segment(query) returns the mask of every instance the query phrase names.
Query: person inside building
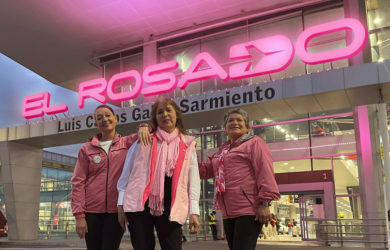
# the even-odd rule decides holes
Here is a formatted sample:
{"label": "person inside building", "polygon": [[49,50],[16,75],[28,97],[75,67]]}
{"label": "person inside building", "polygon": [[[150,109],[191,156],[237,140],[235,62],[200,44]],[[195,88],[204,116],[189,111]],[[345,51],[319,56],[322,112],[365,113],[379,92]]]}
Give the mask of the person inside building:
{"label": "person inside building", "polygon": [[[137,140],[137,134],[121,137],[116,131],[117,117],[112,108],[106,105],[100,105],[94,110],[95,125],[99,131],[90,141],[82,145],[71,181],[73,186],[71,202],[72,212],[76,219],[76,232],[80,238],[85,238],[88,249],[99,250],[114,250],[119,248],[120,242],[124,232],[118,222],[117,207],[117,201],[118,193],[116,188],[117,182],[121,173],[127,152],[131,145]],[[143,127],[140,131],[148,129]]]}
{"label": "person inside building", "polygon": [[187,136],[184,128],[182,114],[178,106],[173,100],[160,96],[153,105],[151,114],[152,132],[151,143],[146,146],[139,144],[135,144],[129,149],[121,176],[118,182],[118,212],[119,222],[124,230],[127,222],[130,231],[131,241],[135,250],[153,250],[155,246],[154,228],[156,230],[160,245],[162,250],[177,250],[182,249],[182,227],[190,213],[189,221],[190,233],[197,233],[200,226],[198,218],[199,214],[200,179],[196,154],[195,137]]}
{"label": "person inside building", "polygon": [[215,214],[216,216],[216,211],[212,211],[209,215],[209,225],[211,229],[212,235],[214,240],[218,240],[217,235],[216,219]]}
{"label": "person inside building", "polygon": [[224,228],[226,237],[230,250],[254,250],[263,224],[270,220],[271,216],[269,208],[271,201],[280,199],[278,187],[274,176],[272,159],[270,151],[265,142],[260,137],[249,134],[249,119],[247,113],[242,109],[237,108],[229,111],[225,114],[224,121],[224,127],[229,140],[219,148],[217,152],[208,158],[207,162],[199,162],[199,170],[201,179],[205,179],[214,178],[214,207],[222,211]]}

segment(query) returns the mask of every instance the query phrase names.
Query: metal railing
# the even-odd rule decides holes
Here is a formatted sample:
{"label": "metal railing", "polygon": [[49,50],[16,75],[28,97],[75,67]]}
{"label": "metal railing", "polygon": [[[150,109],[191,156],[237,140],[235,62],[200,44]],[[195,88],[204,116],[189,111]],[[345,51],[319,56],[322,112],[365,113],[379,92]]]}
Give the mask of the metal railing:
{"label": "metal railing", "polygon": [[315,219],[313,220],[307,219],[304,220],[314,222],[316,229],[316,237],[313,239],[308,239],[311,240],[321,241],[328,245],[337,244],[342,246],[347,245],[351,243],[364,245],[367,244],[375,244],[379,247],[387,247],[387,242],[386,223],[385,219],[327,219],[321,220]]}

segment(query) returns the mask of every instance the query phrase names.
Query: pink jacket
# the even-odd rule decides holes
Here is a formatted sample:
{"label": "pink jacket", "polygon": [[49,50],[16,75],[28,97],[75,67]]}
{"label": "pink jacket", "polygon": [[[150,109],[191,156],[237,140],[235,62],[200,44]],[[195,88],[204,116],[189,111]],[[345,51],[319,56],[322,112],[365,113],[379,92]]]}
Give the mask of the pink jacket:
{"label": "pink jacket", "polygon": [[91,213],[117,213],[117,200],[118,194],[116,186],[122,171],[126,155],[129,148],[138,139],[136,134],[128,136],[122,137],[118,134],[116,134],[110,147],[108,157],[104,150],[98,146],[100,134],[94,136],[90,142],[83,144],[79,152],[77,161],[71,181],[73,186],[71,204],[73,215],[77,218],[84,218],[86,212]]}
{"label": "pink jacket", "polygon": [[[218,201],[222,212],[223,218],[233,218],[245,215],[255,215],[261,201],[267,201],[278,200],[280,196],[277,184],[275,180],[271,155],[269,148],[263,140],[256,136],[244,135],[232,145],[230,150],[226,155],[224,160],[225,164],[225,192]],[[219,154],[228,142],[221,146],[217,153],[208,158],[207,162],[199,162],[199,170],[201,179],[214,178],[219,162]]]}
{"label": "pink jacket", "polygon": [[[188,214],[199,214],[199,206],[200,184],[199,174],[196,159],[195,147],[196,143],[193,136],[189,136],[181,135],[178,158],[175,166],[172,178],[172,196],[170,216],[170,221],[174,221],[184,225],[186,221]],[[149,196],[154,175],[155,165],[155,158],[157,155],[157,138],[153,135],[153,144],[145,147],[137,144],[138,148],[132,147],[129,151],[126,161],[124,171],[118,183],[119,194],[118,205],[123,205],[124,212],[138,212],[144,210],[144,205]]]}

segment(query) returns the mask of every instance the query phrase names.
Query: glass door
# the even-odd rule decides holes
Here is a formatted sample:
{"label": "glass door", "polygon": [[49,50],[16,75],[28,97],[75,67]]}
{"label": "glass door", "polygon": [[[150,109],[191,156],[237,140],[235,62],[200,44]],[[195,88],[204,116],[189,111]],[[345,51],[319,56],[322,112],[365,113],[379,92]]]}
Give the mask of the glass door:
{"label": "glass door", "polygon": [[316,240],[321,239],[321,234],[322,228],[320,227],[321,223],[325,218],[324,209],[324,199],[323,194],[312,194],[308,195],[299,195],[299,200],[300,222],[300,227],[302,240]]}

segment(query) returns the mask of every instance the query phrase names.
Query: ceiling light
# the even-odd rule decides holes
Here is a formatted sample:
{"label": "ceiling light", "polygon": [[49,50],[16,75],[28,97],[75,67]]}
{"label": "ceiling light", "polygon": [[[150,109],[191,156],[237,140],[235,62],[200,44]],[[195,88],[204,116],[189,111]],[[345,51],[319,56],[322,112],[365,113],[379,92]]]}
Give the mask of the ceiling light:
{"label": "ceiling light", "polygon": [[283,128],[279,130],[283,133],[285,132],[285,129],[284,130]]}
{"label": "ceiling light", "polygon": [[346,156],[342,155],[339,157],[344,160],[346,158],[344,157]]}
{"label": "ceiling light", "polygon": [[379,40],[377,41],[377,45],[379,45],[383,43],[381,42],[383,41]]}
{"label": "ceiling light", "polygon": [[378,59],[379,64],[380,63],[384,61],[384,59],[382,57]]}
{"label": "ceiling light", "polygon": [[282,164],[286,165],[284,166],[287,166],[289,164],[286,162]]}
{"label": "ceiling light", "polygon": [[291,171],[292,170],[296,168],[293,166],[290,167]]}
{"label": "ceiling light", "polygon": [[278,129],[280,129],[282,128],[278,125],[277,124],[276,129],[280,130]]}
{"label": "ceiling light", "polygon": [[375,18],[374,21],[375,24],[379,24],[381,21],[381,19],[379,18]]}

